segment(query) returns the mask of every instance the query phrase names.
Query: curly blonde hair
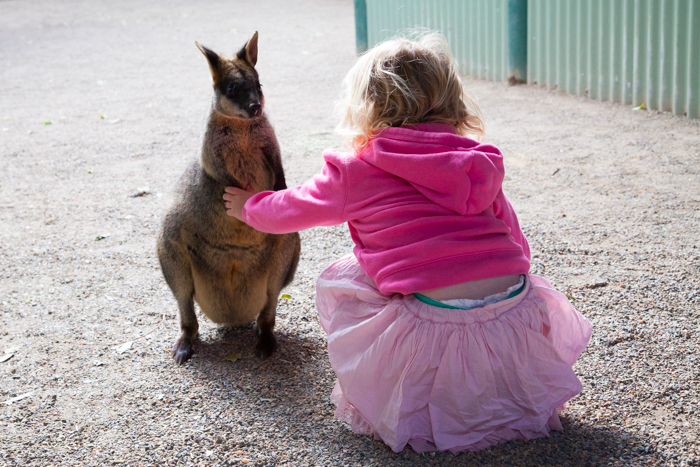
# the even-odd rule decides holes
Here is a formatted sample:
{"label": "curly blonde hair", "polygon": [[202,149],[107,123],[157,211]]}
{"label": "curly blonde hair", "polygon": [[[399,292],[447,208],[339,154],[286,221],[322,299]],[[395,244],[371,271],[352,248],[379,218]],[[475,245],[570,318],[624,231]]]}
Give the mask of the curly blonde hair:
{"label": "curly blonde hair", "polygon": [[447,42],[440,33],[428,32],[413,40],[403,37],[394,38],[381,43],[359,57],[343,81],[344,90],[338,106],[340,117],[339,132],[348,136],[350,145],[357,150],[361,149],[384,128],[429,123],[443,123],[453,126],[460,135],[474,137],[479,140],[484,132],[484,125],[479,107],[465,92]]}

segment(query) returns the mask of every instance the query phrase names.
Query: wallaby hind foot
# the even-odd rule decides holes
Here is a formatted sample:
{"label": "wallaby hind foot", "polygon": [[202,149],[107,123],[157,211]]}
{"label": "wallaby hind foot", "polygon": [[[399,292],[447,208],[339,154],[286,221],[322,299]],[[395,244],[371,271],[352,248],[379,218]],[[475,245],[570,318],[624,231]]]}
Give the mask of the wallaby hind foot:
{"label": "wallaby hind foot", "polygon": [[197,339],[189,337],[182,335],[176,342],[171,351],[172,356],[177,364],[181,365],[191,358],[194,353],[194,341]]}
{"label": "wallaby hind foot", "polygon": [[271,329],[269,329],[262,331],[258,328],[256,328],[257,333],[258,337],[255,347],[256,356],[262,359],[267,359],[277,350],[278,346],[275,336]]}

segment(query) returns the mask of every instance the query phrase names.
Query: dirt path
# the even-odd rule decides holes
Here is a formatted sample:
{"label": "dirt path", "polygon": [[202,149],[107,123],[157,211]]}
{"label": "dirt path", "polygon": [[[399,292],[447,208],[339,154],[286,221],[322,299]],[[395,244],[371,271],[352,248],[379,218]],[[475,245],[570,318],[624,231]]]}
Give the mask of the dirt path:
{"label": "dirt path", "polygon": [[[304,231],[299,272],[278,310],[277,334],[282,351],[264,363],[253,357],[253,327],[226,330],[201,320],[202,342],[194,359],[182,368],[174,365],[167,351],[178,335],[175,303],[160,274],[154,241],[173,186],[189,160],[196,157],[210,99],[210,79],[205,60],[194,46],[194,39],[220,52],[235,53],[255,30],[260,30],[259,68],[268,110],[281,144],[289,183],[301,183],[321,166],[320,150],[341,143],[334,133],[333,102],[341,80],[354,58],[353,2],[336,0],[233,2],[64,2],[0,0],[0,402],[31,395],[0,407],[0,465],[482,465],[489,466],[594,465],[700,465],[699,345],[700,341],[700,125],[697,121],[585,100],[536,88],[466,80],[470,93],[479,100],[487,120],[488,141],[498,144],[506,156],[506,191],[515,206],[533,250],[533,271],[550,279],[595,324],[593,339],[576,367],[585,389],[563,415],[565,431],[537,441],[509,443],[480,453],[420,455],[408,450],[396,455],[379,442],[354,434],[333,418],[329,394],[334,380],[314,305],[314,279],[331,261],[351,251],[351,240],[342,226]],[[134,345],[122,353],[112,348],[131,339]],[[237,352],[242,358],[232,363],[226,357]]]}

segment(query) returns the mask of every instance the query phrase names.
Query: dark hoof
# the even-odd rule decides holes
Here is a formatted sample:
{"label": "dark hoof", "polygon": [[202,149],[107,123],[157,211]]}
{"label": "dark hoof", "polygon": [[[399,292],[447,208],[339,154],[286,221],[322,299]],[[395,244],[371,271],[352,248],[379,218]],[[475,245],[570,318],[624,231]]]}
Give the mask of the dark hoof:
{"label": "dark hoof", "polygon": [[276,351],[277,347],[277,343],[273,333],[271,332],[267,332],[265,333],[259,333],[258,340],[255,347],[256,354],[259,358],[264,359],[268,358]]}
{"label": "dark hoof", "polygon": [[194,353],[194,346],[188,339],[184,338],[180,338],[175,344],[171,351],[171,353],[175,362],[181,365],[191,358]]}

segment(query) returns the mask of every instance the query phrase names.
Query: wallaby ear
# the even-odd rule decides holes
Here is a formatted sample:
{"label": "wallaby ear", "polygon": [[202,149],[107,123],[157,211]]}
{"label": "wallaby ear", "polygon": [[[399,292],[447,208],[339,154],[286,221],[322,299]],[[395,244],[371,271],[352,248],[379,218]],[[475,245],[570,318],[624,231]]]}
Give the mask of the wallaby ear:
{"label": "wallaby ear", "polygon": [[258,31],[256,31],[244,47],[237,53],[237,57],[248,62],[253,66],[255,66],[257,62],[258,50]]}
{"label": "wallaby ear", "polygon": [[220,58],[218,54],[207,48],[201,45],[196,41],[194,42],[198,48],[205,56],[209,64],[211,73],[213,77],[216,77],[219,69],[220,62]]}

